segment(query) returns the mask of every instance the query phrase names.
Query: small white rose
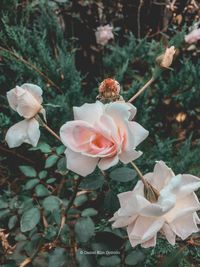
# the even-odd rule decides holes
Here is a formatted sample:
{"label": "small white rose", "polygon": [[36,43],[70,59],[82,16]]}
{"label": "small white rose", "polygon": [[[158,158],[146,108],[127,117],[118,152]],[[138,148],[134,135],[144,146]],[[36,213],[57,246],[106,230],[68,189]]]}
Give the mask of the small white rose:
{"label": "small white rose", "polygon": [[17,112],[21,116],[26,119],[12,126],[7,132],[5,139],[8,144],[9,148],[17,147],[24,143],[33,144],[31,145],[36,146],[40,137],[39,124],[35,117],[38,113],[42,113],[45,117],[45,111],[42,106],[42,90],[39,86],[32,84],[26,83],[21,86],[17,86],[13,89],[7,92],[7,97],[10,107]]}

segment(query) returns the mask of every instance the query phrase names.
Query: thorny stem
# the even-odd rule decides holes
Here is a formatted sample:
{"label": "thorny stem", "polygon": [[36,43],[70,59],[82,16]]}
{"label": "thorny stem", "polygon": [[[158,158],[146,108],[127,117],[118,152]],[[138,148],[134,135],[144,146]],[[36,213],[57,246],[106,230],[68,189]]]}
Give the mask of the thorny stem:
{"label": "thorny stem", "polygon": [[155,81],[155,77],[153,77],[140,89],[139,90],[134,96],[130,98],[127,102],[130,103],[134,100],[141,94]]}

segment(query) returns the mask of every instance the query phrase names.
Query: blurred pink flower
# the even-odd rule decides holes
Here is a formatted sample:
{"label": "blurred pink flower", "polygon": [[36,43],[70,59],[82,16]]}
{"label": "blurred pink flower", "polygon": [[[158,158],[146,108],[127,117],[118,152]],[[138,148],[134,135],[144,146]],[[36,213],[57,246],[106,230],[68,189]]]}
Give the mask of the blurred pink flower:
{"label": "blurred pink flower", "polygon": [[103,46],[107,44],[109,40],[114,39],[114,36],[112,30],[113,32],[113,27],[109,25],[104,25],[106,26],[100,26],[98,27],[96,33],[95,31],[96,41],[97,43]]}
{"label": "blurred pink flower", "polygon": [[127,163],[139,157],[142,153],[135,150],[136,146],[140,143],[147,137],[148,133],[141,125],[134,121],[131,121],[136,113],[136,109],[133,105],[123,102],[114,102],[105,105],[98,101],[96,103],[90,104],[85,104],[80,107],[74,107],[74,115],[75,121],[69,121],[61,127],[60,134],[62,142],[66,147],[67,168],[80,175],[85,176],[93,172],[97,165],[101,170],[105,170],[117,164],[120,159],[123,163]]}
{"label": "blurred pink flower", "polygon": [[200,204],[197,197],[194,192],[196,190],[200,187],[200,179],[194,176],[187,174],[180,174],[175,176],[171,169],[167,167],[163,161],[158,161],[155,166],[153,173],[147,173],[144,177],[152,186],[160,192],[160,195],[156,203],[149,202],[144,196],[144,188],[143,184],[140,180],[132,191],[125,192],[118,195],[121,207],[110,220],[115,222],[111,225],[115,228],[123,227],[127,227],[128,236],[132,246],[134,247],[139,244],[143,247],[150,247],[156,245],[156,238],[159,231],[165,236],[169,243],[173,244],[174,246],[176,235],[180,237],[183,240],[187,238],[191,234],[199,231],[197,225],[200,221],[196,212],[196,211],[200,209]]}
{"label": "blurred pink flower", "polygon": [[189,34],[185,36],[185,42],[191,44],[197,42],[199,39],[200,41],[200,27],[199,29],[195,28],[197,29],[192,30]]}
{"label": "blurred pink flower", "polygon": [[17,112],[21,116],[25,118],[25,120],[19,122],[12,126],[7,132],[5,139],[8,144],[9,148],[17,147],[24,143],[33,144],[31,145],[36,146],[38,142],[40,136],[39,125],[38,121],[34,118],[37,113],[42,113],[45,117],[45,110],[41,107],[42,99],[42,90],[39,86],[32,84],[26,83],[21,86],[17,86],[13,89],[7,92],[7,97],[10,107]]}

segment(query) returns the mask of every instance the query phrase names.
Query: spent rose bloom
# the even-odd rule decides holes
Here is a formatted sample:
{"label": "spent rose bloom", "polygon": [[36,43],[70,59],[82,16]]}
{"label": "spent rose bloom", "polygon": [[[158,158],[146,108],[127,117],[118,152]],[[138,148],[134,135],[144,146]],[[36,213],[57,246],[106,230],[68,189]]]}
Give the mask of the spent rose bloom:
{"label": "spent rose bloom", "polygon": [[138,144],[142,142],[147,137],[148,133],[141,125],[134,121],[131,121],[136,113],[136,109],[133,105],[123,102],[114,102],[105,105],[98,101],[95,103],[89,104],[85,104],[80,107],[73,107],[75,121],[70,121],[63,125],[60,130],[60,136],[63,143],[67,148],[65,153],[67,160],[67,168],[80,175],[85,176],[93,172],[97,165],[101,170],[105,170],[117,164],[119,160],[125,163],[127,163],[139,157],[143,153],[135,150]]}
{"label": "spent rose bloom", "polygon": [[197,42],[199,39],[200,41],[200,27],[199,29],[195,28],[197,29],[193,29],[190,33],[185,36],[185,42],[189,44],[191,44]]}
{"label": "spent rose bloom", "polygon": [[160,61],[159,63],[162,68],[169,68],[171,66],[173,59],[174,55],[176,51],[174,46],[172,46],[168,48],[167,47],[164,54],[159,57],[158,56],[158,61]]}
{"label": "spent rose bloom", "polygon": [[107,44],[109,40],[114,39],[114,36],[112,30],[113,32],[113,27],[107,24],[108,25],[103,26],[99,26],[97,29],[96,33],[95,31],[96,41],[97,43],[103,46]]}
{"label": "spent rose bloom", "polygon": [[196,211],[200,209],[200,204],[197,197],[194,192],[196,190],[200,187],[200,179],[190,174],[180,174],[175,176],[171,169],[167,167],[163,161],[158,161],[155,166],[153,173],[149,173],[143,176],[152,186],[160,192],[160,195],[157,202],[153,203],[149,202],[144,196],[144,187],[142,182],[138,181],[133,191],[124,192],[118,195],[121,207],[110,220],[115,222],[111,225],[115,228],[122,227],[127,227],[127,230],[130,242],[133,247],[139,244],[143,247],[150,247],[156,245],[156,236],[159,231],[165,236],[169,243],[170,243],[174,246],[176,235],[180,237],[183,240],[187,238],[191,234],[199,231],[197,225],[200,221],[196,212]]}
{"label": "spent rose bloom", "polygon": [[7,97],[10,107],[15,111],[21,116],[25,118],[25,119],[17,123],[10,128],[7,132],[5,139],[9,147],[11,148],[20,146],[23,143],[27,143],[36,146],[38,142],[40,136],[39,125],[38,121],[34,118],[37,113],[41,113],[45,116],[45,111],[41,105],[42,101],[42,90],[39,86],[32,84],[26,83],[21,86],[17,86],[13,89],[7,92]]}

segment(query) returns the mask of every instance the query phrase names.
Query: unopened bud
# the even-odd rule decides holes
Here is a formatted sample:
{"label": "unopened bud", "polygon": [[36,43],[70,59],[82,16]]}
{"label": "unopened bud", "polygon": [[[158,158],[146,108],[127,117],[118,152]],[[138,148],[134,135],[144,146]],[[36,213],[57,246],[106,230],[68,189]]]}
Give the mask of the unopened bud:
{"label": "unopened bud", "polygon": [[169,47],[171,48],[167,48],[164,54],[162,54],[156,58],[156,61],[159,66],[163,68],[169,68],[171,66],[173,59],[174,55],[176,51],[174,46]]}
{"label": "unopened bud", "polygon": [[106,78],[103,82],[102,81],[99,87],[99,96],[98,94],[97,99],[104,103],[112,102],[117,101],[123,101],[123,97],[121,96],[120,95],[120,87],[119,83],[115,80],[110,78]]}

